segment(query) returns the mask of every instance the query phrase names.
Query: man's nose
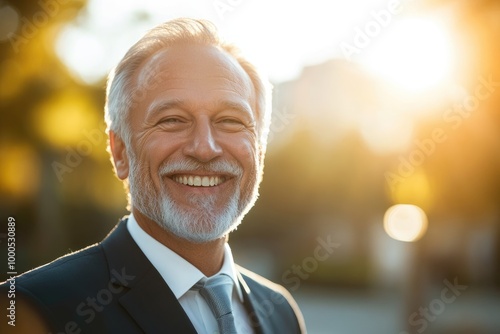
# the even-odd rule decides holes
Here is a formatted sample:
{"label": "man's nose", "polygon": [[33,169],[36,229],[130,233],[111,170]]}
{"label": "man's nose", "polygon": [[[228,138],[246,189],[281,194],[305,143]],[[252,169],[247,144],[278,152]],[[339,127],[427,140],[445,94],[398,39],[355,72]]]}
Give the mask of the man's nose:
{"label": "man's nose", "polygon": [[193,158],[201,162],[207,162],[222,155],[222,149],[219,145],[216,138],[214,136],[214,131],[210,119],[207,117],[201,117],[196,122],[188,142],[184,148],[184,154]]}

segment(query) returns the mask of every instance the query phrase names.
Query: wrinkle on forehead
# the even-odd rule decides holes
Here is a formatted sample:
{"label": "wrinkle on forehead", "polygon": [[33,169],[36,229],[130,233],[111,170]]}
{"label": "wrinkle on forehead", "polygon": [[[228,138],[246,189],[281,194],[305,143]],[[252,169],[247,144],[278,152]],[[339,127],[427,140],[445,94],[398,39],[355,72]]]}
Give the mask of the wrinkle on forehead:
{"label": "wrinkle on forehead", "polygon": [[[212,78],[215,80],[223,80],[230,84],[231,88],[243,95],[249,97],[254,105],[255,95],[254,88],[248,75],[232,56],[212,46],[194,45],[178,45],[163,49],[148,58],[139,68],[135,76],[135,80],[136,87],[147,87],[153,82],[160,85],[163,80],[171,81],[188,79],[194,82],[203,75],[203,78]],[[211,69],[207,73],[207,68]]]}

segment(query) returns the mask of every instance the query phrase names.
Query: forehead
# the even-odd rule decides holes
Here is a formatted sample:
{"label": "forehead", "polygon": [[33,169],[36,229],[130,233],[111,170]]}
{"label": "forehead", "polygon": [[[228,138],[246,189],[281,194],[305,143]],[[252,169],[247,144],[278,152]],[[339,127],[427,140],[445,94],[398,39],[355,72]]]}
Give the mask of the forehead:
{"label": "forehead", "polygon": [[176,45],[158,51],[147,59],[136,72],[133,80],[137,89],[143,90],[149,95],[165,95],[185,91],[195,92],[200,98],[215,92],[219,95],[226,93],[233,96],[237,96],[245,99],[254,107],[255,94],[252,83],[248,75],[234,58],[225,52],[212,46],[196,45]]}

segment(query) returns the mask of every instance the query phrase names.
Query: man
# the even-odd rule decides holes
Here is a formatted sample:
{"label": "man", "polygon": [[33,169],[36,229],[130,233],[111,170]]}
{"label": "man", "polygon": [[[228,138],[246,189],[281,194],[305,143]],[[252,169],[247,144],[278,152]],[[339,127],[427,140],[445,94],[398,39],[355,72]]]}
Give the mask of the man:
{"label": "man", "polygon": [[[235,48],[220,41],[213,26],[204,20],[177,19],[163,24],[151,30],[130,49],[110,76],[107,89],[106,118],[109,134],[109,147],[116,174],[129,188],[130,216],[122,220],[102,242],[59,259],[16,278],[16,327],[9,330],[33,333],[214,333],[305,333],[305,327],[301,314],[291,296],[282,288],[234,264],[227,240],[228,234],[235,229],[256,200],[261,179],[270,117],[268,87],[251,64],[241,57]],[[9,282],[3,285],[2,295],[6,295]]]}

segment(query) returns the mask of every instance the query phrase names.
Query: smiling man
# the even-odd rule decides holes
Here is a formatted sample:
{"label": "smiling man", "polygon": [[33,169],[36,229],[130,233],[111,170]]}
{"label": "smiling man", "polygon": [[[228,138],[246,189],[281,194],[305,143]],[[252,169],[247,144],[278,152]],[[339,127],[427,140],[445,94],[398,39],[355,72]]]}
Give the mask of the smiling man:
{"label": "smiling man", "polygon": [[[236,48],[219,40],[215,29],[209,22],[189,19],[177,19],[157,26],[132,46],[110,76],[107,90],[106,117],[109,133],[109,148],[117,176],[128,185],[130,215],[122,220],[102,242],[59,259],[16,278],[17,325],[8,330],[33,333],[203,333],[306,333],[301,314],[291,296],[282,288],[236,265],[227,242],[228,234],[237,228],[243,217],[255,203],[262,174],[270,116],[268,85],[251,64],[241,57]],[[7,290],[10,284],[3,284],[2,289]]]}

